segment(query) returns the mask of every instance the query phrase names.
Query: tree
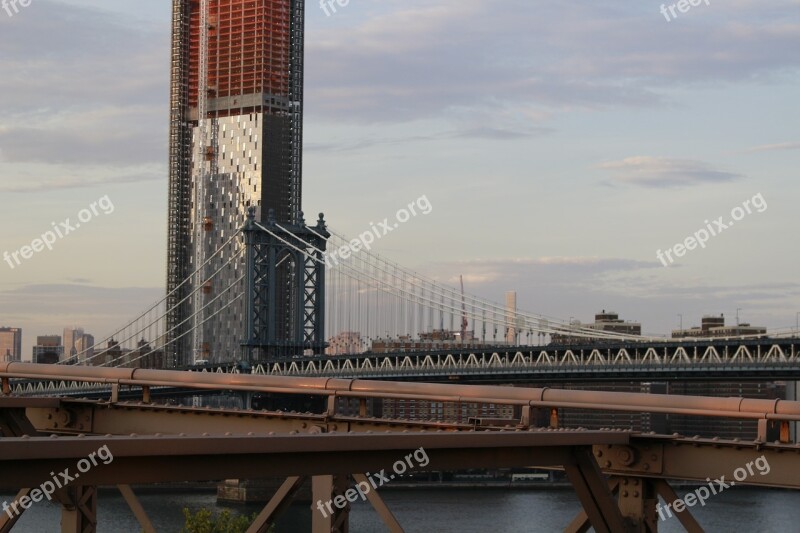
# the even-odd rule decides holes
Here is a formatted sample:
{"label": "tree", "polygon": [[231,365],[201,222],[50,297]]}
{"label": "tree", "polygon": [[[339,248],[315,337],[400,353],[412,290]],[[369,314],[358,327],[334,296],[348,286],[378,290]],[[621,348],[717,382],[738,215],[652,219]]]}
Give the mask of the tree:
{"label": "tree", "polygon": [[[228,510],[224,510],[215,516],[210,509],[201,509],[193,514],[187,508],[183,508],[183,513],[185,520],[185,524],[180,533],[245,533],[257,516],[257,512],[249,516],[243,515],[236,516]],[[269,530],[274,532],[274,527]]]}

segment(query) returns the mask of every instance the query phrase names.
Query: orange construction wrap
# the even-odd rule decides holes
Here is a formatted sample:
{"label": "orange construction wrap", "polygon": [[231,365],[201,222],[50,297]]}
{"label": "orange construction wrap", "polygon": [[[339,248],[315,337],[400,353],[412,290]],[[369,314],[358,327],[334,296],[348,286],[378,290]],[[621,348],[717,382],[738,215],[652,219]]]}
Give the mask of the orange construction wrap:
{"label": "orange construction wrap", "polygon": [[[218,0],[210,3],[209,11],[208,80],[209,98],[265,93],[277,96],[288,96],[289,92],[291,0]],[[199,1],[192,3],[191,27],[189,49],[189,107],[197,107],[198,72],[200,29]]]}

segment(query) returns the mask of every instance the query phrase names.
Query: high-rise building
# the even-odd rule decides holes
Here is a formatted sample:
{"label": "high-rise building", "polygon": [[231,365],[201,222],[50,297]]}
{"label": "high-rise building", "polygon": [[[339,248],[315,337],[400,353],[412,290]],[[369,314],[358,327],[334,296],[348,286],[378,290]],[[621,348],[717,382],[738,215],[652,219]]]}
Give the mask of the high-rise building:
{"label": "high-rise building", "polygon": [[22,328],[0,327],[0,361],[4,362],[17,361],[21,361],[22,347]]}
{"label": "high-rise building", "polygon": [[[584,330],[593,330],[618,334],[632,337],[641,335],[642,328],[641,323],[637,322],[627,321],[620,319],[618,313],[603,310],[599,313],[595,313],[595,323],[582,324],[579,322],[571,322],[571,325],[576,326]],[[551,334],[552,343],[557,344],[569,344],[600,343],[606,342],[609,340],[601,337],[595,338],[584,336],[574,336],[566,334]]]}
{"label": "high-rise building", "polygon": [[689,329],[672,330],[672,338],[705,338],[747,336],[766,336],[767,332],[767,327],[752,326],[750,323],[740,323],[734,326],[725,326],[725,315],[707,315],[702,318],[700,327],[693,327]]}
{"label": "high-rise building", "polygon": [[[256,221],[302,226],[301,199],[303,84],[304,0],[173,0],[168,236],[167,319],[170,342],[166,349],[166,367],[190,364],[193,359],[230,360],[238,358],[245,335],[244,325],[247,297],[227,307],[227,298],[213,299],[229,287],[234,295],[244,292],[242,259],[227,262],[243,250],[241,239],[227,241],[246,221],[248,208],[255,208]],[[290,301],[301,266],[287,260],[276,272],[278,291],[274,304]],[[290,306],[278,305],[287,316],[277,316],[278,329],[298,331],[288,323],[300,314]],[[221,268],[222,272],[209,281],[210,275]],[[224,246],[228,246],[213,258],[213,253]],[[181,284],[191,276],[192,283]]]}
{"label": "high-rise building", "polygon": [[65,347],[62,343],[62,337],[58,335],[51,335],[47,336],[38,336],[36,344],[32,350],[32,362],[40,364],[55,364],[64,359]]}
{"label": "high-rise building", "polygon": [[64,328],[63,334],[64,358],[70,358],[80,353],[77,346],[78,342],[82,339],[84,332],[83,328],[72,327]]}
{"label": "high-rise building", "polygon": [[162,368],[164,365],[163,358],[164,354],[162,350],[154,349],[151,346],[146,340],[142,339],[137,344],[137,349],[129,354],[127,365],[136,368]]}
{"label": "high-rise building", "polygon": [[506,329],[506,342],[510,344],[516,344],[517,338],[517,330],[516,326],[517,318],[517,293],[514,291],[509,291],[505,293],[506,313],[505,323]]}
{"label": "high-rise building", "polygon": [[90,334],[83,333],[75,343],[75,351],[77,355],[77,361],[73,361],[73,364],[84,364],[87,362],[91,362],[94,356],[94,348],[95,338]]}
{"label": "high-rise building", "polygon": [[105,349],[101,346],[97,348],[98,352],[96,355],[88,364],[94,366],[122,366],[128,363],[128,356],[131,351],[132,350],[124,349],[119,345],[121,344],[112,338],[107,341],[107,346]]}
{"label": "high-rise building", "polygon": [[83,328],[73,327],[66,327],[63,332],[64,359],[70,360],[70,364],[84,364],[88,361],[90,362],[94,354],[94,337],[86,333]]}

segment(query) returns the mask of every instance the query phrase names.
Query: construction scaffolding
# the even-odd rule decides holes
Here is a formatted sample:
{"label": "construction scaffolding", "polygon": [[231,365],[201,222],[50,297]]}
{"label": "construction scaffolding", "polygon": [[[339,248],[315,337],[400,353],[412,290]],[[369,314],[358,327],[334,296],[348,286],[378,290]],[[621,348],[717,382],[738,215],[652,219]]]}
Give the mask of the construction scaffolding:
{"label": "construction scaffolding", "polygon": [[[211,97],[219,100],[218,116],[224,116],[262,111],[265,106],[250,98],[239,98],[247,95],[260,94],[283,98],[283,106],[287,103],[291,93],[292,31],[291,15],[295,3],[288,0],[207,0],[209,4],[206,19],[208,24],[207,85]],[[197,107],[199,101],[201,44],[203,31],[200,22],[203,17],[199,0],[194,0],[193,6],[190,42],[189,106],[193,108]]]}
{"label": "construction scaffolding", "polygon": [[[170,99],[169,162],[168,197],[167,308],[174,310],[167,315],[166,331],[172,331],[172,339],[186,339],[181,336],[186,329],[180,325],[182,317],[189,316],[189,305],[185,300],[190,288],[183,283],[190,273],[188,253],[191,227],[189,216],[191,208],[191,164],[192,130],[189,114],[189,88],[188,84],[190,13],[189,2],[185,0],[173,0]],[[181,347],[187,345],[185,340],[168,343],[165,364],[170,369],[186,364],[179,355],[189,352]]]}

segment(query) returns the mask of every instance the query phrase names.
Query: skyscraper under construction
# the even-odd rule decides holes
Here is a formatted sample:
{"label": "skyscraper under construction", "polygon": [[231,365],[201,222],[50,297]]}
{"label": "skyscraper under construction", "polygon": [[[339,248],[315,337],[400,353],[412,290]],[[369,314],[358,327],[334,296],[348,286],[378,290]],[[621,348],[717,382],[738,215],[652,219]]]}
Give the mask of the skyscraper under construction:
{"label": "skyscraper under construction", "polygon": [[214,302],[221,291],[233,286],[232,294],[244,291],[244,261],[229,259],[240,256],[243,245],[241,239],[229,239],[246,221],[248,208],[254,207],[257,221],[273,220],[286,225],[302,225],[301,200],[303,93],[304,0],[173,0],[170,122],[167,305],[168,366],[182,366],[198,359],[232,360],[238,357],[243,339],[247,297],[223,308],[224,297]]}

